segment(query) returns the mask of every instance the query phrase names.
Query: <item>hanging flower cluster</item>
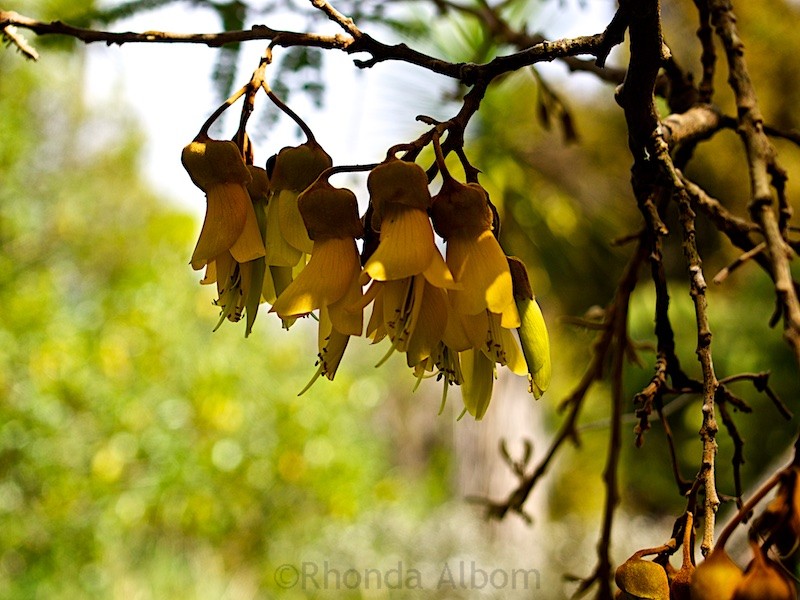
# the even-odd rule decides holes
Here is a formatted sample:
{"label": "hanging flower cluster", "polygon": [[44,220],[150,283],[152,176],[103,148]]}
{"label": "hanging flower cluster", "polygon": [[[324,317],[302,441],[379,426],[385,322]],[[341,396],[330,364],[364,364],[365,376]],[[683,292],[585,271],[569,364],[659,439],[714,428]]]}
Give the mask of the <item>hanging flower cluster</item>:
{"label": "hanging flower cluster", "polygon": [[[332,167],[331,157],[317,143],[307,126],[266,88],[261,68],[251,82],[212,116],[195,139],[183,151],[182,162],[193,182],[206,194],[206,215],[190,264],[195,270],[206,269],[202,284],[216,284],[221,322],[246,318],[246,335],[250,335],[260,304],[268,303],[287,329],[300,317],[315,314],[319,324],[317,371],[309,386],[321,375],[333,379],[351,336],[365,335],[376,344],[388,337],[389,349],[383,361],[395,351],[403,354],[418,380],[432,375],[444,381],[443,405],[450,385],[461,386],[465,411],[480,420],[487,410],[498,365],[529,378],[531,391],[537,399],[549,385],[550,363],[547,331],[521,261],[505,256],[495,235],[492,209],[486,192],[477,182],[459,183],[448,173],[436,135],[437,164],[444,180],[439,192],[432,198],[426,171],[415,162],[399,159],[392,150],[381,164],[368,166],[369,211],[362,219],[354,192],[333,186],[328,180],[333,173],[367,168]],[[244,129],[256,93],[260,87],[305,130],[308,140],[299,146],[283,148],[264,169],[254,165],[252,149]],[[234,141],[212,140],[206,132],[211,122],[236,99],[245,95],[245,109]],[[356,240],[365,236],[365,227],[377,241],[360,251]],[[444,243],[445,255],[440,252],[434,229]],[[365,327],[363,315],[372,309]]]}

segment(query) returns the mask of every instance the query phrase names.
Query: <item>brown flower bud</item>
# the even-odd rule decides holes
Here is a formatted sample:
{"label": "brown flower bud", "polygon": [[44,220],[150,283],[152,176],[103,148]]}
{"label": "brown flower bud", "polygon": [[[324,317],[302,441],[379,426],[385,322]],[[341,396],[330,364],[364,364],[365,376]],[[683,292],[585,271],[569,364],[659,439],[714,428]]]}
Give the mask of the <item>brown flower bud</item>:
{"label": "brown flower bud", "polygon": [[271,187],[276,190],[291,190],[299,193],[307,187],[326,169],[332,166],[332,159],[316,142],[308,142],[296,147],[285,147],[279,153],[275,161],[274,168],[270,176]]}
{"label": "brown flower bud", "polygon": [[357,238],[363,236],[363,227],[359,218],[357,201],[355,195],[347,189],[333,187],[328,181],[324,180],[314,184],[303,192],[298,199],[298,206],[309,236],[313,240],[328,238]]}
{"label": "brown flower bud", "polygon": [[395,158],[390,158],[374,168],[368,176],[367,185],[373,207],[372,224],[374,229],[379,230],[386,206],[390,204],[400,204],[426,211],[431,207],[431,197],[428,187],[428,180],[425,172],[417,163],[403,161]]}
{"label": "brown flower bud", "polygon": [[248,184],[251,178],[237,145],[231,141],[207,139],[193,141],[183,149],[181,159],[184,167],[195,185],[206,192],[213,186],[225,183]]}
{"label": "brown flower bud", "polygon": [[486,191],[477,183],[463,184],[449,177],[444,183],[440,191],[433,199],[431,214],[434,227],[439,235],[446,240],[455,235],[474,236],[492,228],[493,215],[488,203],[488,197]]}

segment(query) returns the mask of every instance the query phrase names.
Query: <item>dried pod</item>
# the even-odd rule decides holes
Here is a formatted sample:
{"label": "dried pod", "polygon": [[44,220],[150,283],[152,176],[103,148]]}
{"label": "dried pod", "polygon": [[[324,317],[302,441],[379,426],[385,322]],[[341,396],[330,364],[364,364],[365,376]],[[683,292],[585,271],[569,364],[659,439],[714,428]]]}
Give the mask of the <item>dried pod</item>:
{"label": "dried pod", "polygon": [[622,593],[620,597],[626,599],[669,600],[670,596],[669,584],[666,572],[662,566],[652,561],[646,560],[634,555],[617,568],[615,575],[615,581]]}
{"label": "dried pod", "polygon": [[755,543],[751,542],[754,553],[754,557],[737,587],[733,596],[734,600],[796,600],[796,587],[789,577],[780,569],[776,563],[767,557],[762,549]]}
{"label": "dried pod", "polygon": [[672,600],[690,600],[691,596],[691,582],[695,567],[691,565],[684,565],[672,575],[670,583],[670,596]]}
{"label": "dried pod", "polygon": [[743,576],[742,570],[729,556],[723,548],[718,547],[713,550],[702,563],[697,566],[691,578],[691,600],[731,600],[738,584]]}

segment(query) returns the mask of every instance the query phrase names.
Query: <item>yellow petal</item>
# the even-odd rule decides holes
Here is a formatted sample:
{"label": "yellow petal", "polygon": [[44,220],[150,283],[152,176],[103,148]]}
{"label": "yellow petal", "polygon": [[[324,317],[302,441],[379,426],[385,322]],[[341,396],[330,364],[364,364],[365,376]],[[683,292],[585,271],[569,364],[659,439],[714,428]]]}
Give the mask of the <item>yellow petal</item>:
{"label": "yellow petal", "polygon": [[452,351],[459,352],[469,349],[472,345],[463,325],[461,316],[454,312],[450,302],[449,294],[446,294],[447,310],[448,317],[445,330],[442,336],[443,343]]}
{"label": "yellow petal", "polygon": [[[349,340],[349,336],[339,333],[334,330],[330,330],[330,334],[325,338],[320,350],[317,363],[318,367],[316,372],[307,385],[300,391],[298,395],[305,393],[316,381],[322,375],[331,380],[333,380]],[[321,329],[325,326],[321,320],[320,325]]]}
{"label": "yellow petal", "polygon": [[207,263],[206,267],[206,271],[204,276],[200,283],[202,285],[208,285],[217,282],[216,261],[212,260]]}
{"label": "yellow petal", "polygon": [[423,288],[413,286],[415,278],[411,277],[400,280],[389,281],[384,284],[382,293],[383,307],[383,324],[394,346],[401,351],[405,350],[405,346],[413,330],[411,320],[415,320],[419,313],[419,303],[417,302],[415,311],[415,294],[422,294]]}
{"label": "yellow petal", "polygon": [[362,288],[358,280],[358,276],[360,272],[360,265],[356,263],[355,268],[351,274],[350,279],[350,286],[344,296],[339,300],[327,306],[333,328],[342,333],[352,335],[360,336],[362,332],[363,328]]}
{"label": "yellow petal", "polygon": [[272,270],[275,269],[280,269],[280,267],[269,267],[265,269],[263,278],[261,295],[264,300],[270,304],[273,304],[277,296],[273,279]]}
{"label": "yellow petal", "polygon": [[228,251],[226,251],[217,256],[214,260],[216,267],[217,278],[216,276],[218,294],[221,296],[232,287],[236,263]]}
{"label": "yellow petal", "polygon": [[237,239],[235,243],[231,246],[230,251],[235,260],[240,263],[244,263],[265,256],[265,251],[263,239],[259,227],[255,211],[253,207],[252,201],[249,200],[245,208],[246,213],[245,224],[241,234]]}
{"label": "yellow petal", "polygon": [[436,287],[454,290],[460,290],[463,286],[455,281],[451,272],[441,255],[438,249],[435,247],[430,264],[423,273],[427,281]]}
{"label": "yellow petal", "polygon": [[244,264],[248,267],[243,269],[243,288],[246,283],[248,289],[245,300],[246,322],[245,337],[249,336],[256,318],[262,299],[262,294],[264,279],[267,272],[265,262],[263,257]]}
{"label": "yellow petal", "polygon": [[364,296],[365,301],[371,296],[374,298],[373,303],[373,308],[370,319],[367,326],[366,336],[373,340],[373,344],[382,340],[386,335],[386,330],[383,323],[383,296],[382,289],[386,284],[382,282],[372,282]]}
{"label": "yellow petal", "polygon": [[537,400],[549,386],[551,378],[551,363],[548,331],[539,306],[535,299],[522,298],[517,301],[521,319],[521,325],[519,329],[519,334],[523,352],[528,367],[530,386],[530,391]]}
{"label": "yellow petal", "polygon": [[453,236],[448,240],[447,253],[447,262],[456,280],[463,284],[463,290],[452,293],[451,298],[456,312],[473,315],[487,309],[491,312],[501,314],[503,326],[510,329],[519,326],[519,316],[514,302],[512,281],[507,259],[496,239],[490,231],[486,230],[476,237]]}
{"label": "yellow petal", "polygon": [[355,241],[351,239],[328,238],[314,243],[310,261],[300,273],[276,300],[271,310],[283,318],[307,314],[321,307],[334,303],[343,297],[351,286],[352,281],[359,269],[359,260]]}
{"label": "yellow petal", "polygon": [[312,242],[309,236],[298,206],[298,198],[299,192],[291,190],[280,190],[277,197],[273,196],[272,202],[277,202],[281,234],[288,244],[297,250],[304,253],[309,254],[312,248]]}
{"label": "yellow petal", "polygon": [[423,293],[421,298],[419,315],[407,347],[407,364],[412,368],[432,355],[443,336],[448,318],[447,309],[446,292],[440,288],[434,287],[423,280]]}
{"label": "yellow petal", "polygon": [[292,267],[301,261],[302,252],[288,243],[284,237],[281,228],[279,204],[277,200],[277,195],[273,194],[267,207],[266,230],[265,244],[266,250],[266,261],[268,265],[287,267]]}
{"label": "yellow petal", "polygon": [[247,215],[247,206],[250,202],[249,197],[243,184],[235,183],[222,183],[208,188],[205,219],[191,261],[192,268],[199,271],[207,262],[223,252],[229,250],[239,237],[245,226]]}
{"label": "yellow petal", "polygon": [[469,350],[460,354],[460,363],[463,376],[463,382],[461,386],[464,405],[468,412],[477,420],[481,420],[485,414],[491,399],[494,377],[494,363],[478,350]]}
{"label": "yellow petal", "polygon": [[379,281],[399,280],[421,273],[429,267],[436,249],[434,244],[433,231],[427,215],[424,211],[403,206],[392,205],[382,221],[379,246],[365,264],[362,284],[367,280],[367,276]]}
{"label": "yellow petal", "polygon": [[515,374],[524,376],[528,374],[528,367],[520,347],[512,331],[504,328],[500,328],[500,337],[504,355],[504,362],[499,362],[511,370]]}

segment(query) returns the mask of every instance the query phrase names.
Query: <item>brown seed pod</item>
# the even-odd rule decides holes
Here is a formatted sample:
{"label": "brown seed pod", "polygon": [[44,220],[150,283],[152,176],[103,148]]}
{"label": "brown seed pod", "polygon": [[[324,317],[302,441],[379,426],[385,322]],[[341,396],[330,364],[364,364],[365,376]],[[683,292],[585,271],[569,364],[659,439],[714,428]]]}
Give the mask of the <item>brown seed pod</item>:
{"label": "brown seed pod", "polygon": [[723,548],[717,547],[696,568],[691,578],[691,600],[731,600],[738,584],[743,576],[742,570],[736,565]]}
{"label": "brown seed pod", "polygon": [[733,596],[734,600],[795,600],[797,596],[795,586],[791,579],[781,570],[775,562],[768,558],[763,550],[755,542],[751,542],[754,554],[754,558],[748,566],[744,576],[739,583]]}
{"label": "brown seed pod", "polygon": [[621,598],[630,599],[669,600],[669,584],[666,572],[662,566],[652,561],[646,560],[634,555],[617,568],[615,575],[615,581],[622,593]]}

